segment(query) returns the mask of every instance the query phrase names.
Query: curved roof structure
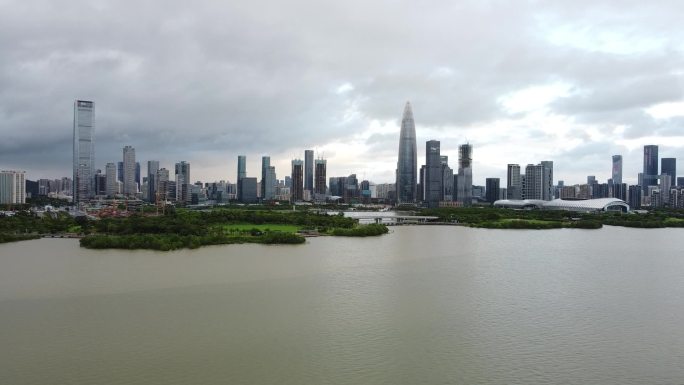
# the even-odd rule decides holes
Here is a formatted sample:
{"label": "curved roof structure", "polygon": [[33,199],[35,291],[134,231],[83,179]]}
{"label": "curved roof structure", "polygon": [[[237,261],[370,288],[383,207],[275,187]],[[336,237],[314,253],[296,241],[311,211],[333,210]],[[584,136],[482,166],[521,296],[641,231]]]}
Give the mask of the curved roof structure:
{"label": "curved roof structure", "polygon": [[556,199],[551,201],[535,200],[499,200],[494,202],[494,207],[499,207],[519,209],[531,209],[562,210],[583,212],[606,211],[616,211],[629,212],[629,205],[625,202],[616,198],[597,198],[599,199],[576,200],[568,200]]}
{"label": "curved roof structure", "polygon": [[598,199],[578,200],[568,200],[556,199],[545,203],[543,207],[545,209],[557,210],[580,211],[586,212],[597,211],[621,211],[625,212],[629,211],[629,205],[625,202],[616,198],[596,198]]}

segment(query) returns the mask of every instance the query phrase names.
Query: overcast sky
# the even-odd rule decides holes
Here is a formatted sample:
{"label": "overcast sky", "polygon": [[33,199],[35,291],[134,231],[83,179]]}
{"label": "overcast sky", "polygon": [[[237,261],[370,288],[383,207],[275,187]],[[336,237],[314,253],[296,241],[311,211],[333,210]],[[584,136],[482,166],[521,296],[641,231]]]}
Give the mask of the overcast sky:
{"label": "overcast sky", "polygon": [[147,160],[158,160],[169,169],[180,159],[191,162],[193,180],[235,180],[237,155],[247,154],[249,176],[259,176],[261,155],[270,155],[279,179],[290,173],[290,160],[311,149],[328,159],[328,176],[355,174],[378,183],[394,182],[401,115],[406,100],[412,102],[417,129],[419,164],[424,162],[425,140],[436,139],[455,168],[458,145],[467,141],[474,146],[474,184],[484,184],[485,177],[505,177],[507,163],[527,164],[553,159],[556,179],[582,184],[590,174],[603,181],[610,176],[612,154],[624,155],[624,180],[633,183],[641,170],[643,144],[660,144],[660,156],[684,159],[684,0],[622,1],[613,0],[529,1],[250,0],[214,1],[110,1],[0,0],[0,168],[27,170],[29,178],[71,176],[73,99],[93,100],[96,104],[96,167],[122,159],[122,147],[132,144],[145,173]]}

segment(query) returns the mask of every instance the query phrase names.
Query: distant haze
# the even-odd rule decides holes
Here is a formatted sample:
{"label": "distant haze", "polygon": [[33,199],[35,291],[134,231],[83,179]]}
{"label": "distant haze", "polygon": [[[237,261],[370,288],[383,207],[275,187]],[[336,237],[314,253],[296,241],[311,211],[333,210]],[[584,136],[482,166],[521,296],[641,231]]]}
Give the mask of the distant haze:
{"label": "distant haze", "polygon": [[681,26],[684,4],[681,0],[641,1],[369,1],[148,1],[142,2],[98,1],[0,0],[0,168],[27,170],[29,178],[71,176],[73,99],[93,100],[96,104],[95,160],[98,169],[122,158],[122,147],[132,144],[145,173],[147,160],[159,160],[161,167],[171,168],[176,161],[185,160],[192,164],[192,180],[235,180],[238,154],[246,154],[248,176],[259,176],[261,155],[270,155],[279,179],[290,173],[290,160],[310,148],[328,159],[328,176],[355,174],[378,183],[394,182],[402,107],[410,99],[416,123],[419,165],[424,162],[425,140],[436,139],[454,167],[459,143],[473,143],[473,182],[483,185],[485,177],[505,177],[506,163],[528,164],[553,159],[555,177],[570,183],[584,182],[589,174],[604,182],[610,175],[612,154],[623,154],[625,182],[634,183],[641,168],[643,144],[660,144],[660,157],[684,157],[684,30]]}

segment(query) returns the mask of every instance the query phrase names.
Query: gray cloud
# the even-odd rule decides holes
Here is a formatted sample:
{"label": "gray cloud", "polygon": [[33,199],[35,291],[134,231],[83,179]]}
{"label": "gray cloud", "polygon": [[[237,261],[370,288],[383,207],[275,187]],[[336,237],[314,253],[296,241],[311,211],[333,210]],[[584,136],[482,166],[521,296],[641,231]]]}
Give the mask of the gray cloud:
{"label": "gray cloud", "polygon": [[[139,160],[159,159],[168,164],[181,159],[225,165],[226,175],[199,175],[219,179],[233,176],[236,154],[243,153],[254,159],[262,153],[284,158],[333,141],[347,141],[369,127],[371,120],[398,121],[404,101],[412,100],[418,125],[453,135],[455,130],[513,117],[497,102],[501,96],[532,86],[558,82],[571,84],[571,94],[551,104],[551,111],[609,131],[616,125],[626,125],[625,137],[634,138],[651,135],[678,135],[675,120],[656,122],[642,110],[657,103],[682,100],[683,39],[678,16],[684,11],[680,1],[661,1],[656,5],[633,1],[619,6],[610,1],[536,2],[479,1],[371,2],[357,0],[333,3],[298,0],[285,2],[263,0],[224,2],[151,1],[133,5],[113,1],[67,2],[33,0],[0,2],[0,131],[5,139],[0,146],[0,165],[30,170],[30,177],[69,175],[70,171],[72,103],[77,97],[97,101],[96,160],[99,166],[120,159],[123,145],[135,145]],[[573,44],[554,43],[551,31],[560,26],[583,37],[612,31],[618,42],[654,40],[654,47],[633,53],[612,53],[584,46],[581,37]],[[391,166],[398,139],[385,135],[370,138],[369,157],[386,159]],[[513,127],[478,145],[507,146],[506,139],[522,134]],[[604,167],[595,160],[588,160],[582,167]],[[339,86],[348,83],[353,87],[338,94]],[[331,174],[339,166],[330,163]]]}

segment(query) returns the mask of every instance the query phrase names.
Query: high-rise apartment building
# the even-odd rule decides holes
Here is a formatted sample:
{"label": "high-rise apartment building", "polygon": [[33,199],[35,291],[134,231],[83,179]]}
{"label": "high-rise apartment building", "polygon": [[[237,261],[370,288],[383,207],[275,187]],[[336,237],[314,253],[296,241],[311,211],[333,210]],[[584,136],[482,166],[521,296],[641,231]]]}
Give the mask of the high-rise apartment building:
{"label": "high-rise apartment building", "polygon": [[644,145],[643,166],[643,184],[641,185],[644,193],[648,195],[648,187],[657,185],[657,181],[659,173],[658,170],[658,145]]}
{"label": "high-rise apartment building", "polygon": [[622,155],[612,155],[612,184],[617,185],[622,184],[622,172],[623,166]]}
{"label": "high-rise apartment building", "polygon": [[25,171],[0,171],[0,204],[6,204],[10,205],[15,204],[24,204],[26,197],[26,186]]}
{"label": "high-rise apartment building", "polygon": [[300,159],[295,159],[290,163],[292,164],[291,175],[291,199],[293,202],[302,201],[303,197],[304,162]]}
{"label": "high-rise apartment building", "polygon": [[135,149],[131,146],[125,146],[123,149],[123,167],[124,171],[123,180],[123,185],[124,189],[123,193],[128,196],[134,196],[137,192],[137,186],[135,182],[136,163],[135,158]]}
{"label": "high-rise apartment building", "polygon": [[315,176],[314,181],[314,193],[320,195],[326,195],[327,191],[326,182],[326,175],[327,161],[324,159],[315,159],[315,168],[314,172]]}
{"label": "high-rise apartment building", "polygon": [[529,199],[542,200],[544,195],[544,188],[543,184],[544,174],[544,168],[541,164],[537,165],[529,164],[526,166],[525,173],[524,182],[523,199]]}
{"label": "high-rise apartment building", "polygon": [[443,187],[442,182],[443,177],[440,150],[440,142],[435,140],[426,141],[426,164],[424,174],[423,188],[424,194],[423,200],[428,204],[428,207],[437,207],[442,198]]}
{"label": "high-rise apartment building", "polygon": [[305,150],[305,157],[304,162],[305,160],[304,177],[304,190],[308,190],[312,193],[314,189],[314,150]]}
{"label": "high-rise apartment building", "polygon": [[660,171],[661,175],[665,174],[669,175],[671,179],[670,186],[676,186],[676,158],[661,158],[661,169]]}
{"label": "high-rise apartment building", "polygon": [[396,189],[397,203],[414,203],[416,199],[417,171],[417,151],[415,125],[411,105],[408,101],[405,106],[402,118],[401,127],[396,175]]}
{"label": "high-rise apartment building", "polygon": [[90,101],[76,100],[74,104],[73,143],[73,202],[78,203],[94,196],[94,141],[95,119],[94,103]]}
{"label": "high-rise apartment building", "polygon": [[519,164],[508,164],[507,169],[507,199],[516,200],[522,199],[522,188],[521,169]]}

